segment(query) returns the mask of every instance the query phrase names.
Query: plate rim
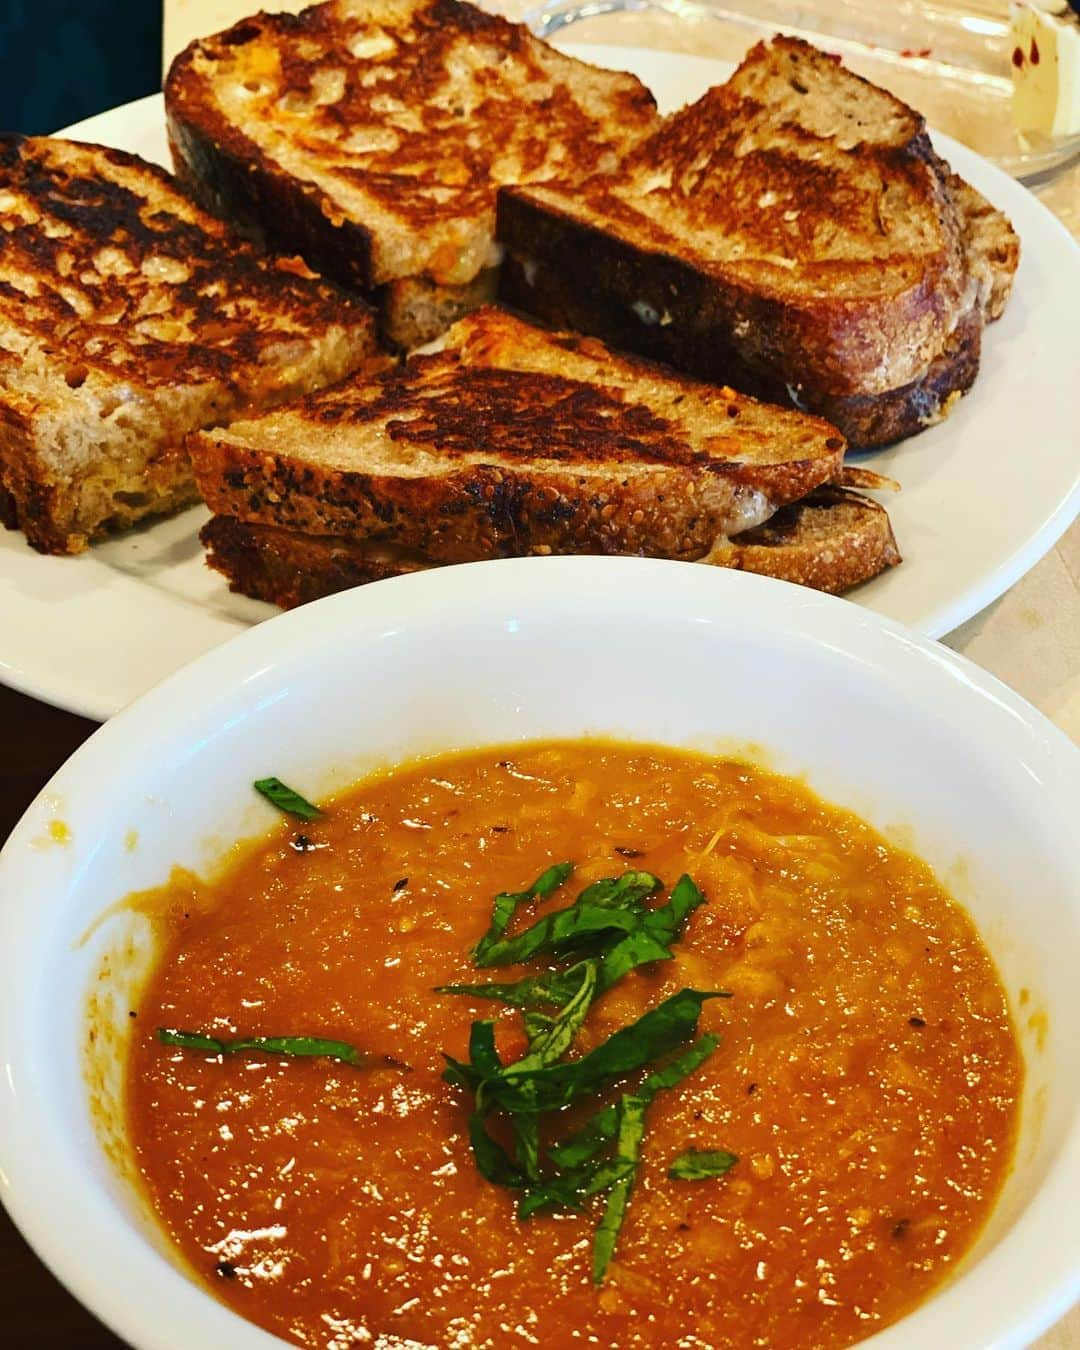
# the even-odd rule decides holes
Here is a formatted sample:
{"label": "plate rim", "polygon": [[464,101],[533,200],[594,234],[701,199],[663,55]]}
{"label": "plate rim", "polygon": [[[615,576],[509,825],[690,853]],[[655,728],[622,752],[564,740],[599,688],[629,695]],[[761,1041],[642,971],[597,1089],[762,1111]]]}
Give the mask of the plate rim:
{"label": "plate rim", "polygon": [[[930,637],[941,638],[976,615],[1013,586],[1052,549],[1080,512],[1080,455],[1069,484],[1051,492],[1056,501],[1031,532],[985,564],[984,570],[956,591],[938,585],[925,601],[908,602],[908,610],[922,609],[919,617],[906,616],[908,627]],[[91,681],[47,652],[9,650],[0,653],[0,681],[24,694],[90,719],[106,720],[175,667],[136,672],[119,670],[124,651],[111,654],[111,669],[99,671]],[[183,623],[183,611],[200,613],[180,665],[248,627],[258,619],[211,612],[196,601],[130,576],[116,578],[119,595],[112,600],[121,614],[137,588],[146,598],[144,620],[155,620],[158,627]],[[1039,219],[1039,229],[1068,244],[1074,262],[1080,261],[1080,244],[1053,213],[1005,171],[949,137],[934,132],[935,144],[965,175],[970,164],[977,164],[979,179],[1007,201],[1006,210],[1019,201]],[[710,57],[578,41],[559,44],[598,64],[615,62],[633,67],[639,62],[662,70],[690,63],[698,70],[715,69],[720,80],[733,64]],[[99,139],[106,144],[122,138],[114,129],[116,122],[130,123],[135,136],[154,119],[164,127],[161,92],[103,111],[55,133],[78,139]],[[93,549],[81,557],[91,577],[119,571]],[[853,601],[872,612],[894,619],[894,608],[875,604],[872,596]],[[21,598],[24,631],[36,601]],[[0,595],[3,591],[5,565],[0,552]],[[1077,292],[1080,297],[1080,266],[1076,267]],[[10,585],[9,606],[19,589]]]}

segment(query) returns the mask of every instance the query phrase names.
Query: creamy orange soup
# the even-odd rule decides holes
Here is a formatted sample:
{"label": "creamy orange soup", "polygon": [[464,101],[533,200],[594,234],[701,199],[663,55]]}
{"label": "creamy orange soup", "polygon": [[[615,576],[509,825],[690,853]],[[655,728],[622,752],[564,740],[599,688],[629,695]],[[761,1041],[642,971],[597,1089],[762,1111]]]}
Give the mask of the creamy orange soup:
{"label": "creamy orange soup", "polygon": [[[137,1010],[128,1088],[130,1136],[154,1209],[189,1265],[236,1312],[302,1346],[839,1347],[862,1339],[910,1310],[944,1279],[977,1235],[1009,1166],[1023,1070],[1002,986],[974,927],[922,863],[794,782],[740,763],[646,746],[549,743],[433,759],[357,784],[309,825],[288,819],[209,884],[175,881],[155,909],[167,914],[165,952]],[[594,1282],[591,1255],[604,1193],[569,1211],[516,1218],[516,1192],[481,1177],[469,1143],[470,1091],[444,1081],[445,1054],[467,1061],[471,1022],[494,1017],[496,1048],[507,1063],[527,1050],[521,1011],[494,1001],[432,992],[437,985],[513,979],[569,963],[540,957],[524,967],[477,970],[470,953],[489,925],[495,893],[519,891],[564,858],[576,869],[559,891],[516,912],[509,936],[571,903],[587,883],[638,868],[665,883],[645,906],[662,905],[683,872],[705,893],[665,960],[634,969],[594,1002],[564,1059],[575,1061],[683,987],[731,994],[704,1003],[696,1033],[723,1038],[701,1066],[650,1104],[624,1222],[602,1283]],[[217,1036],[334,1037],[376,1057],[368,1066],[254,1053],[218,1055],[161,1044],[159,1027]],[[567,1136],[604,1103],[640,1089],[644,1070],[543,1121],[541,1145]],[[734,1153],[731,1170],[699,1180],[671,1179],[672,1160],[691,1149]],[[512,1152],[506,1125],[493,1117],[490,1134]]]}

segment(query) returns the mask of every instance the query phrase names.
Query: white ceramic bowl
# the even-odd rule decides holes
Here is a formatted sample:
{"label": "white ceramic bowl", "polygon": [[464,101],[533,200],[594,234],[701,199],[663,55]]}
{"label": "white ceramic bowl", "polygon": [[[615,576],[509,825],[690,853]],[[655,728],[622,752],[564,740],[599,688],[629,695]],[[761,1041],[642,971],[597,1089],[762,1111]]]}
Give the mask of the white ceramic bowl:
{"label": "white ceramic bowl", "polygon": [[[868,1341],[878,1350],[915,1346],[987,1350],[1027,1344],[1080,1297],[1080,942],[1080,752],[1024,702],[975,667],[856,606],[761,578],[689,565],[629,559],[567,558],[501,562],[438,570],[357,590],[271,621],[193,663],[108,723],[74,756],[31,807],[0,856],[0,1180],[5,1205],[40,1255],[81,1300],[135,1347],[253,1350],[281,1342],[237,1318],[178,1269],[102,1146],[88,1107],[90,1091],[107,1106],[117,1082],[97,1069],[85,1080],[86,993],[104,956],[132,937],[119,913],[78,944],[91,922],[124,893],[163,882],[173,862],[201,869],[231,840],[267,826],[274,813],[252,797],[250,780],[273,772],[318,794],[410,753],[592,732],[720,751],[756,745],[779,771],[801,774],[828,800],[850,807],[915,848],[972,912],[1010,992],[1027,1060],[1023,1124],[1015,1168],[977,1250],[950,1284],[908,1319]],[[113,1011],[119,1026],[128,1006],[121,988]]]}

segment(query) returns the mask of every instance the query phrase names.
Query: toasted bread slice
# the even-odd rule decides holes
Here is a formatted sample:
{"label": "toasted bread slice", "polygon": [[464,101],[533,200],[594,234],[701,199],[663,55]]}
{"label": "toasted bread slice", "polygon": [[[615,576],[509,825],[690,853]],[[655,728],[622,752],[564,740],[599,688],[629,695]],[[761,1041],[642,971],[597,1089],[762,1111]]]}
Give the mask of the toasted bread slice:
{"label": "toasted bread slice", "polygon": [[701,561],[766,575],[835,594],[845,592],[902,561],[885,508],[858,493],[838,486],[826,486],[775,513],[766,523],[722,543]]}
{"label": "toasted bread slice", "polygon": [[314,277],[299,259],[263,259],[180,192],[165,171],[118,150],[51,139],[2,137],[0,152],[0,487],[7,495],[5,518],[21,526],[34,546],[49,552],[76,552],[101,535],[189,503],[198,495],[182,443],[188,431],[271,406],[341,377],[375,357],[374,323],[368,306]]}
{"label": "toasted bread slice", "polygon": [[728,389],[694,383],[652,363],[616,356],[596,340],[544,330],[488,307],[453,326],[440,352],[412,357],[402,368],[371,378],[354,378],[273,413],[189,438],[189,446],[200,491],[214,512],[248,521],[403,546],[443,563],[523,553],[628,552],[692,559],[706,553],[719,537],[764,521],[780,506],[839,478],[844,440],[824,421],[762,405]]}
{"label": "toasted bread slice", "polygon": [[164,86],[169,134],[178,173],[211,209],[263,232],[275,246],[302,254],[318,271],[366,292],[379,286],[387,330],[417,335],[407,296],[389,284],[412,278],[449,293],[448,304],[499,258],[493,239],[496,190],[499,184],[537,182],[560,174],[574,178],[612,169],[621,153],[655,125],[655,105],[649,92],[631,75],[602,71],[567,56],[532,37],[528,30],[459,0],[331,0],[294,15],[262,13],[188,47],[174,62]]}
{"label": "toasted bread slice", "polygon": [[[760,573],[833,593],[846,591],[901,561],[885,510],[874,502],[844,489],[822,488],[800,502],[782,508],[768,523],[733,539],[710,552],[701,562]],[[226,577],[232,590],[288,609],[357,585],[422,570],[435,564],[399,549],[329,536],[314,536],[274,526],[246,523],[227,516],[214,516],[201,530],[209,565]]]}
{"label": "toasted bread slice", "polygon": [[583,184],[567,181],[502,190],[496,232],[514,259],[504,271],[502,295],[506,302],[705,377],[819,413],[835,421],[855,448],[880,444],[918,430],[943,415],[975,376],[982,324],[1003,308],[1018,255],[1016,238],[1004,217],[951,173],[931,148],[922,118],[892,96],[847,71],[834,59],[793,38],[757,45],[731,79],[674,116],[630,154],[619,172]]}

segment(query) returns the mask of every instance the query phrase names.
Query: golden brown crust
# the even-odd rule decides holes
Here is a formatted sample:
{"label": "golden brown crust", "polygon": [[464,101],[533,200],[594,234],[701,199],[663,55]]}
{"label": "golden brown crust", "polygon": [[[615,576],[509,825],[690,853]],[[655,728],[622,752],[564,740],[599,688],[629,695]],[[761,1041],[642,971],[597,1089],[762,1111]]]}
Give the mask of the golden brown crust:
{"label": "golden brown crust", "polygon": [[909,384],[877,395],[840,398],[821,396],[816,401],[815,411],[845,430],[852,448],[870,448],[888,445],[917,434],[947,417],[958,399],[970,390],[978,373],[984,316],[974,305],[960,320],[941,354],[932,361],[923,375]]}
{"label": "golden brown crust", "polygon": [[[733,84],[710,89],[697,103],[667,119],[658,132],[629,156],[620,173],[589,183],[512,188],[501,194],[497,226],[498,238],[520,257],[549,258],[548,248],[531,246],[545,215],[558,215],[560,227],[583,222],[627,245],[646,271],[657,257],[681,259],[702,276],[709,296],[708,328],[715,337],[724,336],[750,370],[838,396],[873,394],[910,381],[937,353],[962,301],[964,274],[959,215],[944,187],[920,118],[913,116],[898,130],[895,143],[861,145],[858,154],[838,147],[835,137],[815,135],[794,122],[777,122],[771,108],[737,93]],[[624,296],[664,305],[664,296]],[[686,321],[668,301],[677,323]]]}
{"label": "golden brown crust", "polygon": [[[716,514],[734,514],[760,490],[763,474],[733,468],[720,512],[701,511],[694,474],[683,469],[622,481],[615,473],[598,482],[586,482],[572,472],[537,474],[526,469],[510,474],[485,466],[471,466],[437,479],[391,477],[291,465],[255,451],[226,449],[210,435],[195,437],[193,452],[200,491],[212,510],[256,521],[276,521],[294,529],[399,542],[424,552],[433,561],[456,562],[523,553],[635,553],[693,560],[707,550],[721,527]],[[816,465],[799,464],[767,484],[782,499],[798,498],[823,479]]]}
{"label": "golden brown crust", "polygon": [[932,150],[921,118],[889,95],[868,85],[804,43],[779,39],[754,49],[732,80],[673,117],[630,154],[620,173],[583,185],[551,184],[502,190],[498,202],[497,235],[510,251],[499,285],[504,302],[711,380],[722,380],[761,397],[808,409],[835,421],[855,448],[886,444],[938,420],[975,377],[982,315],[1000,313],[1016,261],[1016,240],[1005,218],[957,180]]}
{"label": "golden brown crust", "polygon": [[[690,276],[678,260],[642,259],[640,269],[616,267],[612,274],[597,259],[612,252],[607,242],[592,235],[587,242],[566,237],[546,256],[591,257],[596,281],[588,288],[572,267],[550,268],[509,256],[500,273],[500,297],[503,303],[560,327],[593,333],[617,350],[638,352],[704,380],[722,382],[780,406],[804,408],[834,424],[854,450],[880,447],[917,433],[948,415],[956,398],[970,388],[978,371],[983,318],[974,308],[962,317],[942,352],[919,378],[904,386],[874,395],[837,395],[811,390],[803,379],[798,387],[749,367],[723,333],[707,326],[711,312],[707,280]],[[685,283],[677,305],[668,287],[670,323],[644,323],[622,297],[635,291],[656,294],[670,269],[681,273]]]}
{"label": "golden brown crust", "polygon": [[459,561],[532,552],[637,552],[691,559],[709,550],[717,536],[838,477],[845,443],[826,422],[763,406],[730,390],[697,384],[649,363],[617,356],[593,339],[544,331],[497,310],[481,310],[454,326],[441,353],[413,358],[400,370],[344,382],[280,413],[191,438],[189,444],[200,490],[215,513],[315,533],[394,542],[418,550],[431,560]]}
{"label": "golden brown crust", "polygon": [[[901,561],[885,510],[857,493],[823,488],[797,504],[783,508],[769,523],[717,548],[701,561],[779,578],[833,593],[846,591]],[[420,556],[359,541],[301,533],[273,526],[247,523],[228,516],[214,516],[201,531],[209,565],[226,577],[232,590],[288,609],[352,587],[425,569],[434,564]]]}
{"label": "golden brown crust", "polygon": [[538,181],[563,171],[584,176],[613,165],[616,152],[655,124],[655,105],[649,92],[631,75],[598,71],[535,40],[526,28],[457,0],[370,0],[365,5],[333,0],[293,16],[257,14],[226,31],[193,44],[176,58],[164,84],[169,133],[178,171],[210,208],[261,229],[275,245],[299,252],[323,273],[363,290],[408,276],[426,276],[441,285],[463,285],[490,264],[495,189],[499,183]]}

